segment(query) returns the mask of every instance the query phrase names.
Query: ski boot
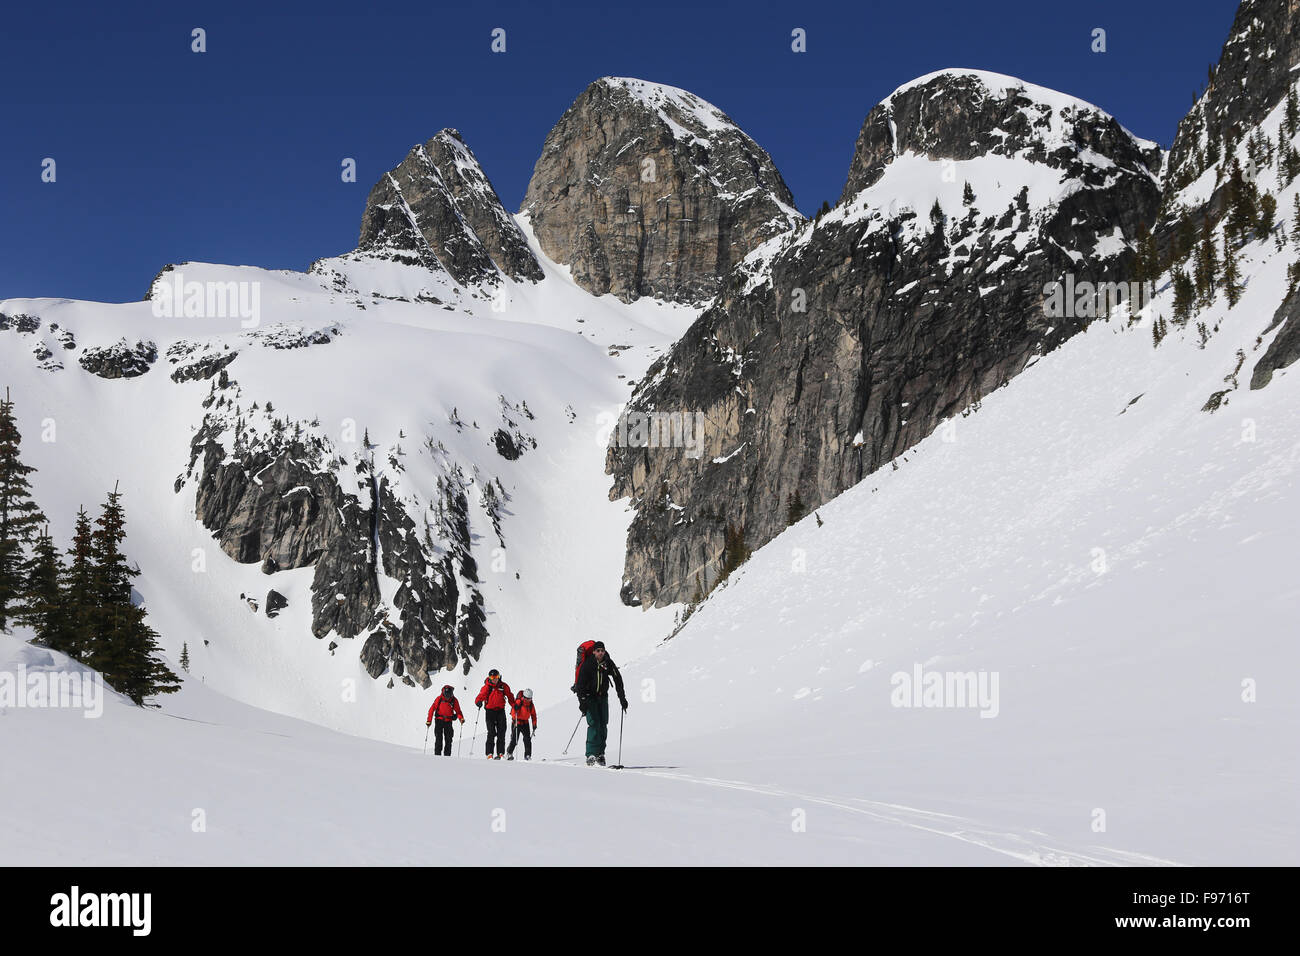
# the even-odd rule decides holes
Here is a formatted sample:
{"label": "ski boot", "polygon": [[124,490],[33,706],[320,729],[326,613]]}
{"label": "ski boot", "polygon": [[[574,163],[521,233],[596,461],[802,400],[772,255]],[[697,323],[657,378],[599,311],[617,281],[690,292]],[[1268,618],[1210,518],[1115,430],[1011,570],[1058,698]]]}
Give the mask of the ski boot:
{"label": "ski boot", "polygon": [[515,759],[513,755],[513,753],[507,753],[506,758],[504,758],[508,761],[512,761]]}
{"label": "ski boot", "polygon": [[593,755],[588,755],[586,758],[586,762],[587,766],[595,766],[597,758]]}
{"label": "ski boot", "polygon": [[598,755],[595,759],[597,765],[602,767],[606,766],[605,756],[603,755]]}

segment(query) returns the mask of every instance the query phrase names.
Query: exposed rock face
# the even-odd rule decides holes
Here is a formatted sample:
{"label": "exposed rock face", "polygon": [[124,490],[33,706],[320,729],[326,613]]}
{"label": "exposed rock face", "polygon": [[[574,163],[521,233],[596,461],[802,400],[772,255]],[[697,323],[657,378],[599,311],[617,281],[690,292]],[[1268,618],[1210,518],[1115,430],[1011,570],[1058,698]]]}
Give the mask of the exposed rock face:
{"label": "exposed rock face", "polygon": [[227,425],[219,414],[209,414],[192,442],[191,473],[200,461],[196,494],[196,516],[215,536],[224,553],[242,563],[271,561],[282,570],[316,565],[312,589],[313,633],[318,639],[334,628],[342,637],[353,638],[368,624],[380,594],[371,556],[364,545],[370,531],[370,518],[355,495],[346,495],[333,474],[319,470],[320,450],[292,441],[229,456],[220,438]]}
{"label": "exposed rock face", "polygon": [[[482,650],[488,633],[472,547],[466,479],[460,469],[449,465],[446,477],[439,479],[431,501],[399,498],[387,475],[378,474],[368,453],[341,456],[320,433],[240,407],[238,385],[224,373],[204,406],[210,409],[192,443],[189,469],[176,484],[177,492],[195,478],[195,512],[226,554],[242,563],[259,563],[265,574],[314,565],[311,602],[313,635],[321,639],[333,631],[346,640],[370,631],[362,651],[362,665],[376,678],[392,663],[396,674],[427,687],[431,672],[463,662],[466,670]],[[399,582],[391,608],[380,600],[379,574]],[[274,616],[287,602],[273,589],[266,597],[267,616]],[[411,515],[425,515],[423,527]]]}
{"label": "exposed rock face", "polygon": [[[723,571],[729,535],[736,551],[760,547],[787,526],[789,516],[827,501],[892,459],[1088,324],[1094,306],[1054,315],[1045,302],[1045,286],[1069,276],[1071,282],[1125,279],[1137,227],[1153,220],[1159,193],[1152,170],[1159,155],[1121,130],[1112,118],[1078,101],[993,74],[943,73],[909,84],[867,116],[849,183],[859,189],[829,214],[756,252],[730,275],[715,302],[668,354],[656,362],[634,395],[628,409],[641,415],[684,413],[683,427],[702,413],[696,456],[669,434],[625,443],[616,430],[606,461],[614,482],[610,498],[630,496],[637,513],[629,532],[623,599],[632,605],[696,600],[715,585]],[[1016,191],[986,175],[972,203],[962,200],[963,178],[989,166],[954,167],[956,176],[944,177],[944,159],[977,160],[971,142],[1020,166],[998,168],[1006,182],[1058,182],[1054,188]],[[926,214],[937,195],[943,211],[937,221]]]}
{"label": "exposed rock face", "polygon": [[83,369],[104,379],[130,378],[145,374],[157,359],[157,348],[153,342],[136,342],[133,346],[122,339],[118,343],[105,347],[87,347],[77,360]]}
{"label": "exposed rock face", "polygon": [[386,174],[371,190],[362,222],[358,249],[371,254],[445,270],[461,285],[497,282],[499,271],[515,279],[541,280],[543,273],[516,222],[508,215],[481,167],[457,131],[443,130],[423,145],[415,147],[398,167]]}
{"label": "exposed rock face", "polygon": [[1251,377],[1250,386],[1251,390],[1262,388],[1270,382],[1275,372],[1288,366],[1300,359],[1300,290],[1291,294],[1279,307],[1266,333],[1283,323],[1282,329],[1256,364]]}
{"label": "exposed rock face", "polygon": [[685,91],[634,79],[604,78],[587,87],[548,135],[529,184],[523,205],[542,250],[555,261],[571,266],[574,281],[595,294],[612,293],[626,302],[644,296],[687,302],[705,301],[716,293],[726,272],[755,246],[801,222],[789,190],[766,153],[717,108]]}

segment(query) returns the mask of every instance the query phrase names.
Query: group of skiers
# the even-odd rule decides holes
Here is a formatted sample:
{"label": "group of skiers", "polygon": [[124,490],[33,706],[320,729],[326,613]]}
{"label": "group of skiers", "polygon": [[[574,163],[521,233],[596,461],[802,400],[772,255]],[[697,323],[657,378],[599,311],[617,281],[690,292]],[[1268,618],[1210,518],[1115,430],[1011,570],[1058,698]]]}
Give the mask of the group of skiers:
{"label": "group of skiers", "polygon": [[[532,734],[537,730],[537,716],[531,689],[525,688],[516,696],[502,679],[498,670],[492,669],[475,700],[476,706],[485,711],[487,730],[485,756],[489,759],[512,759],[520,738],[524,743],[524,760],[530,760],[532,751]],[[445,685],[428,712],[426,726],[435,725],[435,756],[450,756],[453,736],[453,720],[464,724],[464,717],[452,686]],[[505,709],[508,702],[510,707],[512,732],[508,748],[505,743],[506,722]]]}
{"label": "group of skiers", "polygon": [[[621,674],[601,641],[587,641],[578,647],[574,684],[571,690],[577,695],[580,713],[587,721],[586,760],[587,766],[606,766],[605,752],[609,719],[609,691],[611,684],[615,687],[622,710],[626,712],[628,705]],[[531,760],[533,739],[538,723],[532,690],[527,687],[516,696],[495,667],[489,673],[475,700],[476,706],[485,712],[487,730],[485,756],[489,759],[513,759],[518,743],[523,740],[525,760]],[[452,686],[445,685],[429,710],[425,727],[435,726],[435,755],[450,756],[455,721],[463,725],[465,720]],[[511,711],[509,746],[505,742],[507,704]]]}

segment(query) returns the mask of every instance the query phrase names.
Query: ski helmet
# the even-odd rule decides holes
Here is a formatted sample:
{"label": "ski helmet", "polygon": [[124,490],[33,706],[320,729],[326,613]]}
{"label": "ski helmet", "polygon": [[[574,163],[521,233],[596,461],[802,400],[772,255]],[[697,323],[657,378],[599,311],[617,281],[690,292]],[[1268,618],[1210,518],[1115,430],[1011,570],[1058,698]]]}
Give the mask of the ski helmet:
{"label": "ski helmet", "polygon": [[454,689],[452,685],[445,685],[442,689],[442,695],[448,698],[452,697],[454,693]]}
{"label": "ski helmet", "polygon": [[525,688],[522,692],[522,696],[530,700],[533,698],[533,693],[531,689]]}
{"label": "ski helmet", "polygon": [[500,678],[500,671],[494,668],[490,670],[488,676],[489,680],[494,680]]}

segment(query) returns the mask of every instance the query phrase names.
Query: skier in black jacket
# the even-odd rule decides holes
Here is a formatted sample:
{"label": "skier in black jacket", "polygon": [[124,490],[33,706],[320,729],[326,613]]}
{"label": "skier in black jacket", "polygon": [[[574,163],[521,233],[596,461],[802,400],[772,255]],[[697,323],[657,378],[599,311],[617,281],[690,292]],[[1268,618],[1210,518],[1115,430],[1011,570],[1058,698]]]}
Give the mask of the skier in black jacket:
{"label": "skier in black jacket", "polygon": [[585,715],[588,725],[586,748],[586,761],[588,766],[596,765],[606,766],[605,752],[609,714],[608,694],[611,681],[616,688],[621,708],[625,712],[628,706],[621,673],[606,651],[603,641],[596,641],[590,654],[580,667],[575,686],[581,712]]}

